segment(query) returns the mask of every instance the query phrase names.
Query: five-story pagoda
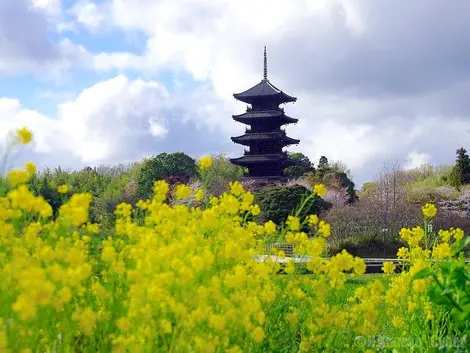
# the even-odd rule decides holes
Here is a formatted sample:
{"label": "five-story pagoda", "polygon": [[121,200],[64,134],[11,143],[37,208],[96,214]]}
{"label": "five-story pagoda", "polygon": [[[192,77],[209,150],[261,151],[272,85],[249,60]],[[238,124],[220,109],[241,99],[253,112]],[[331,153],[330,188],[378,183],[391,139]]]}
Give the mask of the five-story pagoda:
{"label": "five-story pagoda", "polygon": [[284,103],[294,102],[298,99],[288,95],[274,86],[267,78],[267,55],[265,46],[264,51],[264,77],[262,81],[253,87],[241,93],[233,94],[234,98],[248,104],[247,110],[244,114],[233,115],[233,119],[249,126],[243,135],[230,138],[233,142],[247,146],[249,150],[245,149],[245,153],[242,157],[230,159],[233,164],[248,168],[248,173],[245,177],[259,182],[286,181],[283,170],[287,167],[297,162],[289,158],[283,148],[289,145],[298,144],[299,140],[288,137],[285,131],[281,126],[299,121],[284,114],[284,109],[279,106]]}

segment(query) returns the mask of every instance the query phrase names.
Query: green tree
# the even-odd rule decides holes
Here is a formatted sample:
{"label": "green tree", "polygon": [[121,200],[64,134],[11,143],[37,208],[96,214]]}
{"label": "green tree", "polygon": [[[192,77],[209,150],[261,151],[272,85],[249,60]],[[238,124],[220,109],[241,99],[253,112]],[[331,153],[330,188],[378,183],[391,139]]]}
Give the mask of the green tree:
{"label": "green tree", "polygon": [[211,156],[212,160],[212,167],[207,170],[206,171],[208,185],[207,185],[209,192],[213,195],[218,195],[225,191],[229,183],[239,179],[239,178],[243,176],[244,171],[243,168],[232,163],[230,161],[224,154],[219,154],[217,155]]}
{"label": "green tree", "polygon": [[321,178],[323,178],[326,173],[329,169],[329,163],[327,157],[323,156],[321,156],[319,160],[318,166],[317,169],[317,175]]}
{"label": "green tree", "polygon": [[[281,224],[295,211],[296,207],[300,204],[302,199],[310,190],[302,186],[295,185],[284,187],[286,186],[264,188],[255,194],[255,202],[261,207],[261,214],[259,217],[261,222],[266,222],[270,219],[277,224]],[[301,212],[300,217],[303,218],[311,214],[318,214],[332,206],[321,198],[316,198],[307,203]]]}
{"label": "green tree", "polygon": [[358,198],[356,192],[354,183],[349,176],[349,170],[345,164],[341,162],[330,163],[327,157],[321,156],[317,167],[315,173],[309,172],[306,174],[309,181],[314,184],[323,183],[330,188],[345,188],[348,195],[348,203],[354,203]]}
{"label": "green tree", "polygon": [[[466,150],[462,147],[456,151],[457,155],[456,161],[455,164],[455,173],[459,176],[458,179],[461,185],[469,184],[470,182],[470,158],[468,155]],[[453,177],[455,178],[455,174]]]}
{"label": "green tree", "polygon": [[148,199],[152,196],[154,182],[158,180],[164,180],[171,176],[178,176],[190,178],[197,174],[197,167],[194,159],[181,152],[169,153],[162,153],[154,157],[148,159],[143,162],[140,172],[137,178],[137,194],[140,199]]}
{"label": "green tree", "polygon": [[360,197],[371,197],[376,195],[377,188],[377,184],[374,182],[367,182],[363,184],[360,191]]}
{"label": "green tree", "polygon": [[284,170],[285,175],[289,178],[296,179],[302,176],[306,173],[311,172],[315,172],[314,164],[309,160],[309,158],[302,153],[298,152],[289,153],[289,157],[294,160],[298,161],[298,164],[289,167]]}

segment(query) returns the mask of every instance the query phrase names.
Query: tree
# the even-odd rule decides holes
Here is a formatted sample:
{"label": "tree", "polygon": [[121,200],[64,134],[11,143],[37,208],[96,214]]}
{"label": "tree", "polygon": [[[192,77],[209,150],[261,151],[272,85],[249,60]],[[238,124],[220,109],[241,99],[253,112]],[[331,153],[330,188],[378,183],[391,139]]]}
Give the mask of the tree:
{"label": "tree", "polygon": [[363,184],[361,188],[359,197],[362,198],[367,198],[376,196],[377,190],[377,186],[375,182],[367,182]]}
{"label": "tree", "polygon": [[[293,186],[287,186],[269,187],[262,189],[255,194],[255,202],[261,207],[261,214],[258,219],[262,222],[266,222],[270,220],[279,225],[285,222],[288,216],[292,215],[303,199],[303,197],[311,191],[304,187],[299,185],[295,185]],[[320,198],[312,199],[304,206],[299,216],[302,219],[308,215],[317,214],[330,208],[331,204]]]}
{"label": "tree", "polygon": [[389,207],[393,207],[398,201],[405,198],[406,192],[405,187],[410,175],[403,170],[397,159],[392,159],[385,162],[379,171],[376,176],[376,190],[378,198]]}
{"label": "tree", "polygon": [[137,179],[137,194],[140,199],[149,199],[152,195],[154,181],[167,179],[171,176],[176,176],[190,179],[197,174],[197,167],[194,159],[181,152],[171,153],[172,154],[162,153],[144,161]]}
{"label": "tree", "polygon": [[226,191],[229,183],[239,179],[239,178],[243,176],[244,171],[243,168],[231,163],[229,159],[223,154],[219,154],[211,157],[212,159],[212,167],[207,170],[206,171],[208,185],[207,185],[209,193],[212,195],[217,196],[221,194]]}
{"label": "tree", "polygon": [[[453,172],[453,175],[451,175],[451,180],[453,184],[458,184],[463,185],[470,183],[470,159],[468,155],[466,150],[462,147],[456,150],[457,156]],[[460,185],[453,185],[458,186]]]}
{"label": "tree", "polygon": [[317,171],[318,176],[321,178],[323,178],[324,174],[325,174],[329,167],[329,163],[327,157],[323,156],[321,156],[319,160]]}
{"label": "tree", "polygon": [[332,163],[328,161],[327,157],[321,156],[315,173],[311,172],[307,173],[307,178],[312,184],[323,183],[329,188],[336,189],[338,192],[345,189],[348,195],[347,203],[354,203],[358,198],[356,194],[355,185],[349,176],[350,172],[346,165],[340,161]]}
{"label": "tree", "polygon": [[308,172],[315,172],[314,164],[309,160],[309,158],[302,153],[298,152],[293,153],[289,153],[289,157],[294,160],[298,161],[298,164],[289,167],[284,170],[286,176],[291,179],[296,179],[302,176]]}
{"label": "tree", "polygon": [[411,176],[402,169],[397,159],[392,159],[384,163],[382,167],[377,174],[375,179],[376,189],[376,197],[381,203],[384,216],[385,228],[388,226],[388,218],[392,209],[393,211],[399,202],[406,200],[406,185]]}

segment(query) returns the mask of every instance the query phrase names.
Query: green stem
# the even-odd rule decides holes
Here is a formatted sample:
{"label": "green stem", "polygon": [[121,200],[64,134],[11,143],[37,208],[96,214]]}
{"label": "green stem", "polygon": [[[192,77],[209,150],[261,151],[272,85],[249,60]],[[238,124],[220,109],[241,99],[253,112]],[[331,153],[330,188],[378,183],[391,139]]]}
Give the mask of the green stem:
{"label": "green stem", "polygon": [[296,211],[295,215],[297,218],[300,214],[300,213],[307,203],[309,201],[317,195],[313,193],[310,193],[301,204],[297,211]]}
{"label": "green stem", "polygon": [[423,225],[424,223],[424,231],[425,245],[425,249],[428,250],[428,231],[427,226],[428,226],[427,222],[427,218],[424,218]]}

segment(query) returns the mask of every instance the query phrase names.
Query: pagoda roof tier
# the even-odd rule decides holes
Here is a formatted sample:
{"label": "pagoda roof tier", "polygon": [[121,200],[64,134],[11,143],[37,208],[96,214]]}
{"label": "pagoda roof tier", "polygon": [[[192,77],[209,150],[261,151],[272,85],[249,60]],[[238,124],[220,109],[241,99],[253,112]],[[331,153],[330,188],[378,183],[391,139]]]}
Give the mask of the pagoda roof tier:
{"label": "pagoda roof tier", "polygon": [[298,99],[297,98],[289,95],[280,90],[276,87],[265,77],[261,82],[249,89],[243,92],[239,93],[233,94],[234,98],[240,101],[250,104],[262,101],[267,99],[269,100],[278,102],[279,104],[283,103],[294,102]]}
{"label": "pagoda roof tier", "polygon": [[287,156],[283,153],[276,154],[256,154],[250,155],[250,154],[237,158],[233,158],[229,160],[234,164],[242,166],[247,166],[255,164],[270,163],[281,163],[284,165],[290,165],[297,164],[297,161],[293,160]]}
{"label": "pagoda roof tier", "polygon": [[295,144],[299,144],[300,140],[294,139],[286,136],[285,132],[264,132],[262,133],[249,133],[239,136],[230,138],[232,141],[236,143],[249,146],[252,142],[263,141],[268,141],[277,140],[283,143],[284,146]]}
{"label": "pagoda roof tier", "polygon": [[284,124],[298,123],[298,119],[292,118],[284,114],[284,110],[276,110],[249,110],[245,113],[232,116],[234,120],[248,125],[255,121],[262,119],[269,119],[278,120]]}

